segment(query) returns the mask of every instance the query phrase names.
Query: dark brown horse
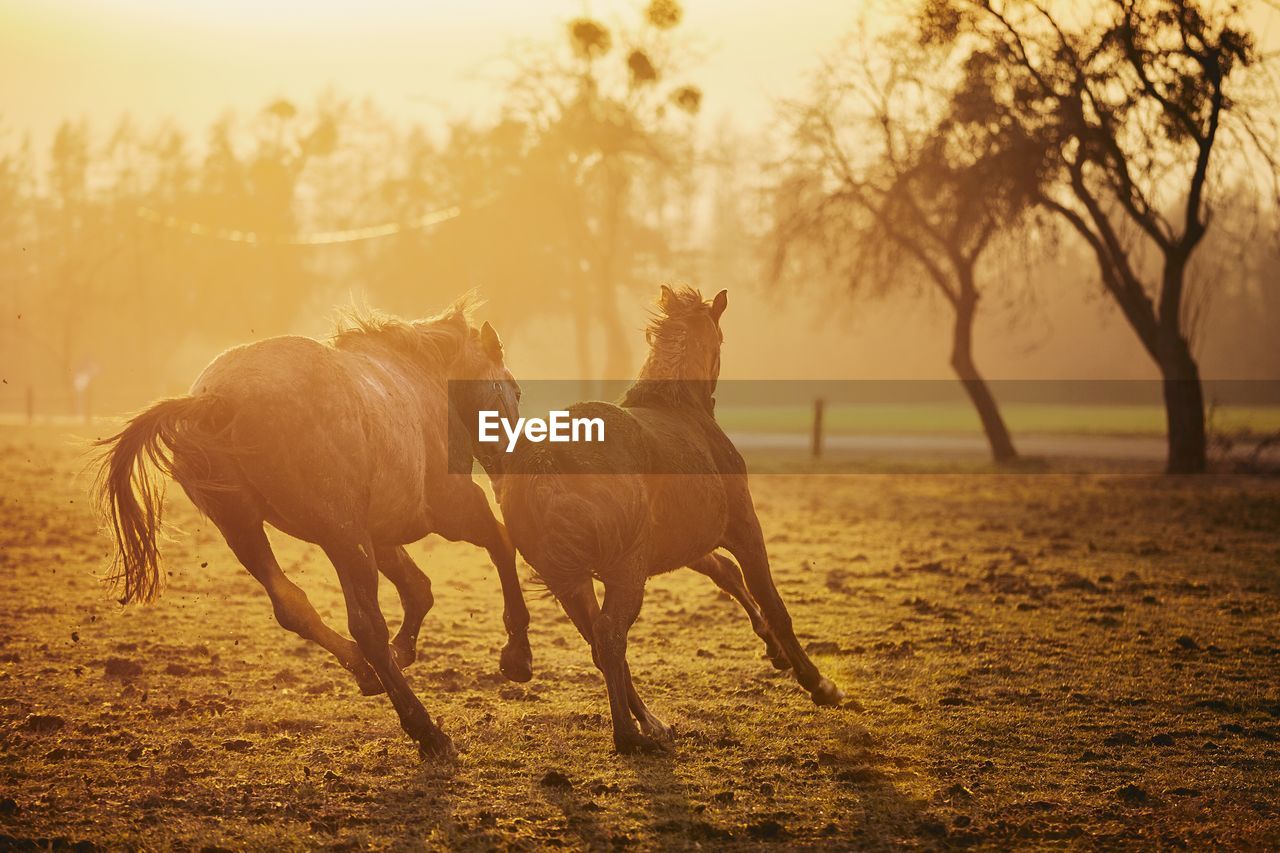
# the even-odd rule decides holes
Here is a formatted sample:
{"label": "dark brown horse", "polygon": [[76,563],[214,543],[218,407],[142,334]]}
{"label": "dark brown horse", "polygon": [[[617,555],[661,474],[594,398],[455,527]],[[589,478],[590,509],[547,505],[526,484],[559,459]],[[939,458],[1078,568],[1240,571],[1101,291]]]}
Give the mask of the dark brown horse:
{"label": "dark brown horse", "polygon": [[[506,461],[496,489],[513,542],[592,646],[594,660],[603,672],[610,701],[615,747],[621,752],[659,749],[671,731],[647,709],[634,688],[625,656],[628,631],[639,612],[647,578],[687,565],[709,575],[745,606],[777,666],[791,665],[799,682],[819,705],[839,705],[842,692],[818,671],[798,642],[787,610],[773,582],[762,533],[750,493],[745,462],[715,421],[713,395],[719,373],[722,336],[718,323],[728,301],[723,290],[709,303],[692,290],[662,287],[658,313],[647,331],[651,350],[639,376],[618,405],[585,402],[569,408],[572,417],[603,418],[605,440],[598,444],[521,443]],[[598,606],[592,584],[593,575],[605,584],[603,607]],[[717,548],[730,552],[742,566],[715,552]]]}
{"label": "dark brown horse", "polygon": [[[504,363],[500,339],[489,325],[472,328],[465,299],[437,317],[423,321],[359,320],[325,344],[306,337],[277,337],[225,351],[204,370],[188,396],[158,402],[132,419],[120,434],[99,443],[107,447],[100,482],[101,495],[119,548],[114,572],[128,602],[154,599],[162,582],[155,536],[161,521],[162,493],[147,464],[172,476],[219,529],[237,558],[266,589],[280,625],[326,648],[349,670],[366,696],[387,691],[404,728],[424,754],[451,754],[453,747],[409,687],[400,669],[414,660],[417,634],[433,601],[430,582],[402,546],[433,533],[486,548],[497,567],[503,590],[507,642],[501,657],[502,672],[515,681],[531,678],[528,614],[520,589],[512,544],[469,473],[474,444],[475,409],[493,409],[516,416],[519,389]],[[335,566],[344,593],[352,642],[325,624],[300,589],[281,572],[264,531],[264,523],[321,547]],[[379,572],[395,585],[404,606],[404,622],[392,641],[376,598]],[[449,380],[464,380],[468,395],[449,397]]]}

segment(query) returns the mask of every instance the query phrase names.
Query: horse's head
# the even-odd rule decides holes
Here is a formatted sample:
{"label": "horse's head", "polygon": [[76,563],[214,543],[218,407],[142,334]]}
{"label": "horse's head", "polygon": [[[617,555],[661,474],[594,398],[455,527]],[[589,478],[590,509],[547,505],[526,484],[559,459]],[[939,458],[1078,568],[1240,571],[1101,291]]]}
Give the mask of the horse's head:
{"label": "horse's head", "polygon": [[720,351],[723,340],[719,320],[727,305],[727,291],[722,290],[710,301],[705,301],[697,290],[685,286],[675,290],[662,284],[657,304],[659,311],[647,329],[647,338],[651,348],[650,358],[662,362],[662,378],[711,381],[713,386],[720,372]]}
{"label": "horse's head", "polygon": [[455,400],[465,411],[471,424],[475,424],[475,415],[481,411],[497,411],[500,416],[513,422],[519,417],[520,387],[505,364],[503,348],[500,338],[492,326],[486,321],[479,329],[470,328],[451,372],[450,379],[458,382],[458,395]]}
{"label": "horse's head", "polygon": [[697,290],[687,287],[675,289],[662,284],[657,304],[657,310],[646,331],[650,352],[640,374],[640,381],[665,383],[671,386],[664,392],[680,396],[691,395],[709,409],[720,371],[720,355],[723,336],[718,323],[727,305],[727,291],[721,290],[711,301],[706,301]]}

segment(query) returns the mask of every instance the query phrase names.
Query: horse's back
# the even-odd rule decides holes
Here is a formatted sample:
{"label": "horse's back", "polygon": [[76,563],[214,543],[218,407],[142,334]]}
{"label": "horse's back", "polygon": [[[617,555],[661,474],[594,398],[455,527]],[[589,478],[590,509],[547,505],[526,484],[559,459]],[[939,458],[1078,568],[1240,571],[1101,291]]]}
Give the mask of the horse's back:
{"label": "horse's back", "polygon": [[406,538],[412,534],[401,530],[422,518],[424,451],[420,436],[422,416],[407,382],[388,375],[361,356],[338,350],[306,337],[282,336],[231,349],[214,360],[193,384],[192,396],[216,396],[228,422],[226,476],[239,479],[263,507],[268,521],[294,535],[316,542],[337,526],[368,526],[377,538]]}

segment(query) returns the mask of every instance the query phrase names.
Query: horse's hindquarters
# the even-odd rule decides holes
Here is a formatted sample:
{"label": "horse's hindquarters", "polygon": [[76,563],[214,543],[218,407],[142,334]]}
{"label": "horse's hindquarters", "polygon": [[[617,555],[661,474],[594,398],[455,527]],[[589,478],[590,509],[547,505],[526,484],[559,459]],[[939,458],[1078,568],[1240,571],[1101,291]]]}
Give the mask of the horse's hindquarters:
{"label": "horse's hindquarters", "polygon": [[[420,538],[428,533],[425,472],[428,467],[422,392],[404,377],[391,376],[389,365],[375,364],[365,357],[337,351],[306,338],[277,338],[225,352],[198,378],[192,393],[218,398],[230,420],[220,456],[209,464],[257,507],[263,519],[294,536],[321,544],[353,526],[366,530],[375,541],[401,543]],[[202,460],[192,459],[191,466],[198,469]]]}

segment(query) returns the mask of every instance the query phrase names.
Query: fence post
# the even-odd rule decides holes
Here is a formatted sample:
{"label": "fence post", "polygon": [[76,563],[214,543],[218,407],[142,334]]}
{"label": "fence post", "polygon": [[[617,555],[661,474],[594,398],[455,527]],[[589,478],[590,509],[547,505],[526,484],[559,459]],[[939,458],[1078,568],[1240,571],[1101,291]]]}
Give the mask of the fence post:
{"label": "fence post", "polygon": [[814,402],[814,407],[811,450],[813,458],[817,459],[821,457],[823,449],[823,423],[825,403],[823,398],[816,398]]}

